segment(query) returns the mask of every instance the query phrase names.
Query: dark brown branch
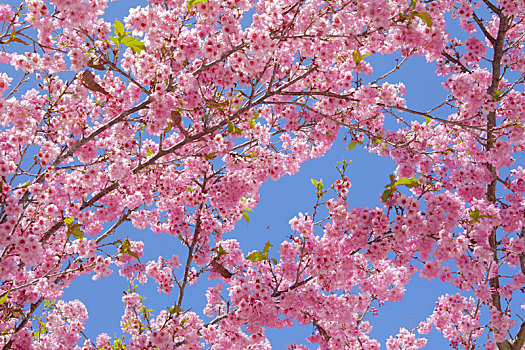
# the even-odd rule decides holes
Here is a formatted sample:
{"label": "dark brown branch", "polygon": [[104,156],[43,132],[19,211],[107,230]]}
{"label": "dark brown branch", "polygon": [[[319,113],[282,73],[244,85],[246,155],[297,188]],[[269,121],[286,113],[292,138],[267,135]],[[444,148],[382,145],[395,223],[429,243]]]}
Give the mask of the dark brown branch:
{"label": "dark brown branch", "polygon": [[460,67],[461,71],[464,73],[471,73],[471,72],[466,66],[461,63],[459,59],[452,56],[445,51],[444,50],[440,53],[444,56],[450,61]]}
{"label": "dark brown branch", "polygon": [[496,44],[496,39],[488,32],[486,28],[483,24],[481,19],[479,18],[475,12],[473,12],[473,17],[479,28],[481,29],[485,36],[492,44],[494,47]]}
{"label": "dark brown branch", "polygon": [[306,284],[312,280],[315,277],[311,276],[300,282],[295,283],[290,287],[284,290],[280,291],[276,291],[270,296],[274,297],[278,297],[284,293],[286,293],[298,288]]}

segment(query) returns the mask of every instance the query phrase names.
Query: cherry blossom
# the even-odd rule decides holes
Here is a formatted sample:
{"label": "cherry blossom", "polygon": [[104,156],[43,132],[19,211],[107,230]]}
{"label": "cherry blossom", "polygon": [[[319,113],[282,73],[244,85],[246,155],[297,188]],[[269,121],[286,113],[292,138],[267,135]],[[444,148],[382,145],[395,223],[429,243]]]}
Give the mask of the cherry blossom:
{"label": "cherry blossom", "polygon": [[[525,282],[525,171],[520,163],[525,148],[523,87],[525,70],[523,1],[315,0],[150,0],[111,23],[104,16],[109,5],[105,0],[24,0],[18,5],[0,4],[0,174],[0,346],[4,349],[247,349],[271,349],[266,329],[310,325],[312,334],[287,346],[291,349],[306,349],[309,342],[323,349],[379,349],[382,340],[372,338],[373,320],[383,305],[404,299],[410,280],[417,276],[454,287],[458,293],[440,296],[432,313],[411,330],[404,325],[386,341],[386,349],[421,349],[428,343],[422,336],[435,328],[455,349],[521,349],[525,344],[525,324],[520,316]],[[298,173],[306,160],[322,157],[340,136],[349,142],[348,151],[357,146],[394,161],[397,169],[387,179],[375,207],[350,207],[351,179],[345,158],[336,167],[341,177],[333,183],[312,180],[316,200],[310,211],[296,214],[281,242],[268,242],[263,249],[249,252],[228,234],[258,206],[262,183]],[[83,331],[89,312],[81,300],[65,301],[62,292],[83,274],[99,280],[117,271],[131,284],[123,294],[122,338],[113,339],[111,329],[90,340]],[[435,69],[449,95],[425,112],[405,101],[406,85],[392,74],[409,65],[414,56],[423,56]],[[144,257],[145,243],[124,229],[127,223],[138,229],[177,237],[183,250],[149,261]],[[138,284],[155,283],[159,293],[172,295],[175,303],[160,311],[150,310]],[[190,285],[204,282],[211,279],[204,310],[191,310],[184,302]],[[390,69],[381,74],[369,56],[392,57]]]}

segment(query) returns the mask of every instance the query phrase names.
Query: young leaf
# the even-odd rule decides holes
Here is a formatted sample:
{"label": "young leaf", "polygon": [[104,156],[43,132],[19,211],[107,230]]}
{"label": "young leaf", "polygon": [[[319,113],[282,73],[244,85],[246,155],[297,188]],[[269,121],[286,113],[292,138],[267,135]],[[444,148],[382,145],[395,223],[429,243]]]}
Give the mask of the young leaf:
{"label": "young leaf", "polygon": [[207,0],[188,0],[187,3],[187,5],[188,9],[189,9],[196,4],[201,3],[206,3],[209,1]]}
{"label": "young leaf", "polygon": [[420,186],[418,180],[414,177],[411,178],[399,178],[394,184],[395,186],[400,185],[404,185],[410,188]]}
{"label": "young leaf", "polygon": [[216,158],[216,152],[212,152],[214,153],[207,154],[203,156],[206,159],[210,160]]}
{"label": "young leaf", "polygon": [[139,53],[144,50],[145,50],[145,44],[143,43],[139,40],[133,37],[125,37],[121,39],[121,43],[129,47],[133,50],[134,53]]}
{"label": "young leaf", "polygon": [[345,150],[353,150],[357,144],[357,141],[353,140],[355,141],[351,141],[347,147],[346,146]]}
{"label": "young leaf", "polygon": [[8,43],[15,42],[20,43],[27,46],[27,45],[31,45],[16,37],[16,35],[14,31],[13,31],[10,36],[6,41],[5,44],[10,44]]}
{"label": "young leaf", "polygon": [[352,57],[355,63],[358,64],[366,57],[371,55],[369,54],[361,55],[357,50],[354,50],[352,54]]}
{"label": "young leaf", "polygon": [[229,253],[225,251],[223,247],[220,244],[219,246],[215,248],[216,254],[217,252],[217,257],[218,257],[229,254]]}
{"label": "young leaf", "polygon": [[154,154],[154,152],[149,148],[151,147],[147,146],[146,147],[148,151],[146,154],[147,158],[148,157]]}
{"label": "young leaf", "polygon": [[428,12],[421,12],[419,13],[417,12],[413,14],[418,17],[429,27],[433,26],[432,25],[432,21],[431,17]]}
{"label": "young leaf", "polygon": [[10,290],[8,290],[0,299],[0,305],[4,304],[7,300]]}
{"label": "young leaf", "polygon": [[381,198],[381,199],[384,203],[385,202],[390,198],[393,193],[394,190],[392,188],[388,188],[382,193]]}
{"label": "young leaf", "polygon": [[108,36],[108,40],[109,39],[118,46],[120,45],[120,39],[116,37],[112,36]]}
{"label": "young leaf", "polygon": [[269,249],[274,246],[268,242],[265,245],[265,246],[263,250],[263,254],[266,258],[268,255]]}
{"label": "young leaf", "polygon": [[64,219],[64,222],[68,228],[69,229],[71,228],[72,224],[73,224],[75,219],[72,217],[68,217]]}
{"label": "young leaf", "polygon": [[125,239],[121,244],[120,250],[122,251],[123,250],[129,250],[131,246],[130,241],[127,239]]}
{"label": "young leaf", "polygon": [[243,211],[243,212],[242,216],[244,220],[248,223],[249,223],[249,213],[248,215],[247,211]]}
{"label": "young leaf", "polygon": [[30,184],[30,180],[28,180],[28,181],[24,183],[24,184],[19,187],[23,188],[27,188]]}
{"label": "young leaf", "polygon": [[180,313],[182,311],[181,308],[177,307],[178,306],[174,306],[172,307],[168,307],[166,308],[170,314],[171,315],[175,314],[176,313]]}
{"label": "young leaf", "polygon": [[235,134],[239,134],[239,135],[243,133],[243,131],[241,130],[236,126],[228,119],[227,121],[228,125],[228,132]]}
{"label": "young leaf", "polygon": [[115,35],[118,37],[124,37],[125,35],[125,28],[123,24],[118,20],[115,20],[114,25],[113,23],[114,31]]}
{"label": "young leaf", "polygon": [[476,223],[480,216],[481,211],[479,209],[475,209],[477,210],[471,211],[470,210],[469,215],[472,219],[472,223]]}
{"label": "young leaf", "polygon": [[266,260],[266,256],[264,255],[259,251],[255,251],[247,256],[246,259],[250,261],[255,262]]}
{"label": "young leaf", "polygon": [[82,240],[84,235],[84,232],[77,226],[78,227],[74,227],[70,230],[70,234],[71,234],[76,238],[80,240]]}
{"label": "young leaf", "polygon": [[501,101],[501,95],[504,93],[500,90],[495,90],[493,97],[493,101]]}
{"label": "young leaf", "polygon": [[170,120],[168,123],[168,127],[167,125],[164,129],[164,133],[167,133],[172,130],[172,123]]}
{"label": "young leaf", "polygon": [[129,239],[125,239],[121,244],[119,251],[122,254],[126,254],[131,256],[135,258],[139,261],[140,261],[138,256],[135,252],[131,251],[131,245]]}

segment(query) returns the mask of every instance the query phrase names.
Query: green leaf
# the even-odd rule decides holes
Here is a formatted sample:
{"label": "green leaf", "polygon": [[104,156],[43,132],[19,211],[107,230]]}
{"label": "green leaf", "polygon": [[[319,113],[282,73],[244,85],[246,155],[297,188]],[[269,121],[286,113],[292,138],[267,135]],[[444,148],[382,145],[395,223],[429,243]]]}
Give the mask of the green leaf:
{"label": "green leaf", "polygon": [[431,119],[427,116],[425,117],[426,123],[430,123]]}
{"label": "green leaf", "polygon": [[432,25],[432,21],[431,17],[428,12],[415,12],[414,15],[418,17],[429,27],[433,26]]}
{"label": "green leaf", "polygon": [[345,150],[352,150],[356,147],[357,143],[357,141],[353,140],[355,141],[351,141],[347,147],[346,146]]}
{"label": "green leaf", "polygon": [[189,9],[196,4],[201,3],[206,3],[209,1],[207,0],[188,0],[187,3],[187,5],[188,9]]}
{"label": "green leaf", "polygon": [[52,299],[50,300],[46,300],[44,304],[44,308],[46,309],[50,309],[51,308],[55,305],[56,299]]}
{"label": "green leaf", "polygon": [[19,187],[23,188],[27,188],[30,184],[30,180],[29,179],[28,181]]}
{"label": "green leaf", "polygon": [[219,246],[215,248],[216,254],[217,252],[217,257],[218,257],[229,254],[229,253],[225,251],[223,247],[220,244]]}
{"label": "green leaf", "polygon": [[263,250],[263,254],[266,258],[268,255],[269,249],[274,246],[268,242],[265,245],[265,246]]}
{"label": "green leaf", "polygon": [[415,177],[411,177],[413,178],[399,178],[394,184],[395,186],[400,185],[404,185],[410,188],[415,187],[421,186],[418,181]]}
{"label": "green leaf", "polygon": [[123,24],[118,20],[115,20],[114,25],[113,23],[114,31],[115,35],[118,37],[124,37],[125,35],[125,28]]}
{"label": "green leaf", "polygon": [[356,64],[358,64],[366,57],[371,55],[369,54],[362,55],[356,50],[354,50],[352,54],[353,59]]}
{"label": "green leaf", "polygon": [[70,230],[70,234],[71,234],[76,238],[80,240],[82,240],[84,235],[84,232],[77,226],[78,227],[74,227]]}
{"label": "green leaf", "polygon": [[259,251],[255,251],[247,256],[246,259],[250,261],[255,262],[266,260],[266,256],[264,255]]}
{"label": "green leaf", "polygon": [[491,218],[496,219],[498,218],[492,215],[482,214],[484,215],[480,215],[479,218]]}
{"label": "green leaf", "polygon": [[108,36],[108,38],[118,46],[120,45],[120,39],[116,38],[118,37]]}
{"label": "green leaf", "polygon": [[7,300],[10,290],[8,290],[5,294],[5,295],[0,298],[0,305],[4,304]]}
{"label": "green leaf", "polygon": [[133,257],[139,261],[140,261],[138,256],[135,252],[130,251],[123,253],[129,255]]}
{"label": "green leaf", "polygon": [[271,258],[270,261],[274,263],[274,265],[277,265],[277,260],[275,258]]}
{"label": "green leaf", "polygon": [[410,6],[414,9],[415,9],[417,2],[417,0],[411,0],[410,2]]}
{"label": "green leaf", "polygon": [[113,345],[113,349],[115,350],[119,350],[124,349],[123,346],[122,340],[115,340]]}
{"label": "green leaf", "polygon": [[172,315],[176,313],[180,313],[182,311],[181,308],[177,307],[178,306],[174,306],[172,307],[167,307],[168,313],[169,311],[170,315]]}
{"label": "green leaf", "polygon": [[247,211],[243,211],[243,212],[242,216],[244,220],[248,223],[249,223],[249,213],[248,215]]}
{"label": "green leaf", "polygon": [[244,132],[241,130],[236,126],[228,119],[227,121],[228,123],[228,132],[236,134],[241,134]]}
{"label": "green leaf", "polygon": [[323,181],[321,178],[319,181],[315,180],[312,177],[311,181],[312,183],[316,188],[316,192],[318,195],[322,195],[323,187]]}
{"label": "green leaf", "polygon": [[475,224],[479,219],[484,218],[489,218],[496,219],[496,217],[492,215],[482,214],[481,215],[481,211],[478,209],[469,212],[469,215],[472,219],[472,224]]}
{"label": "green leaf", "polygon": [[381,199],[384,203],[385,202],[390,198],[394,191],[394,189],[392,188],[388,188],[382,193],[381,198]]}
{"label": "green leaf", "polygon": [[213,153],[207,154],[203,156],[205,159],[209,159],[210,160],[216,158],[216,154],[218,153],[214,152]]}
{"label": "green leaf", "polygon": [[133,50],[134,53],[139,53],[144,50],[145,50],[145,44],[143,43],[139,40],[133,37],[125,37],[121,39],[121,43],[129,47]]}
{"label": "green leaf", "polygon": [[146,147],[148,151],[146,154],[147,158],[148,157],[154,154],[154,152],[149,148],[151,147],[147,146]]}
{"label": "green leaf", "polygon": [[470,210],[469,215],[472,219],[472,222],[475,223],[476,223],[480,216],[481,212],[479,209],[475,209],[477,210],[471,211]]}
{"label": "green leaf", "polygon": [[139,261],[140,261],[138,255],[134,252],[130,250],[131,246],[129,239],[125,239],[121,244],[119,251],[122,254],[126,254],[131,256],[135,258]]}
{"label": "green leaf", "polygon": [[12,42],[20,43],[27,46],[29,45],[31,45],[16,37],[16,35],[14,31],[13,31],[8,39],[6,40],[5,44],[8,44]]}
{"label": "green leaf", "polygon": [[68,228],[69,229],[74,222],[75,219],[72,217],[68,217],[64,219],[64,222]]}
{"label": "green leaf", "polygon": [[503,93],[503,92],[499,90],[495,90],[493,97],[493,101],[501,101],[501,96]]}
{"label": "green leaf", "polygon": [[121,244],[120,250],[122,251],[123,250],[129,250],[131,247],[130,241],[127,239],[125,239]]}
{"label": "green leaf", "polygon": [[172,123],[173,122],[169,121],[168,126],[164,128],[164,133],[167,133],[172,130]]}

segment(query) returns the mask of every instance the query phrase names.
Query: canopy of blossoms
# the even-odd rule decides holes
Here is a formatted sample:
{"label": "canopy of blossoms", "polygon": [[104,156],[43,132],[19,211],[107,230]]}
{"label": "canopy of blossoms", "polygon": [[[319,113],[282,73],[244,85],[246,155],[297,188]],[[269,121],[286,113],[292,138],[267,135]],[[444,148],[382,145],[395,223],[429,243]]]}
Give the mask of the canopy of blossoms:
{"label": "canopy of blossoms", "polygon": [[[525,2],[521,0],[259,0],[150,0],[145,6],[130,9],[126,17],[110,23],[104,18],[108,0],[27,0],[0,5],[0,313],[0,348],[5,349],[271,349],[265,329],[291,327],[296,323],[313,326],[312,336],[289,345],[289,349],[306,349],[309,342],[323,349],[379,349],[380,343],[370,336],[369,316],[382,304],[402,299],[408,282],[414,275],[454,285],[460,292],[440,297],[432,314],[415,328],[391,335],[386,344],[387,350],[424,348],[425,334],[437,328],[455,349],[521,349],[525,342],[523,294],[525,278],[525,171],[517,157],[524,151]],[[317,198],[310,213],[297,215],[290,223],[293,234],[270,251],[270,243],[262,251],[245,252],[237,241],[226,235],[257,206],[262,183],[299,172],[303,161],[323,156],[340,134],[346,136],[349,150],[359,144],[376,154],[394,159],[397,167],[376,208],[351,208],[347,201],[350,185],[345,161],[339,166],[340,178],[332,185],[314,181]],[[135,288],[126,291],[121,325],[125,340],[114,340],[105,333],[92,340],[82,335],[88,311],[81,301],[62,301],[63,290],[84,274],[101,279],[115,271],[133,284],[157,283],[159,293],[171,293],[176,303],[157,313],[150,313]],[[419,111],[406,104],[404,83],[389,81],[389,76],[416,55],[437,66],[436,74],[444,78],[448,96],[430,111]],[[149,261],[142,260],[144,244],[137,237],[113,238],[123,223],[130,221],[135,228],[177,236],[186,253]],[[217,282],[206,291],[207,304],[202,314],[183,303],[189,285],[209,278]],[[379,76],[366,57],[392,54],[399,56],[392,71]],[[395,129],[386,125],[387,118],[401,122]]]}

